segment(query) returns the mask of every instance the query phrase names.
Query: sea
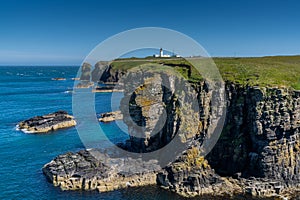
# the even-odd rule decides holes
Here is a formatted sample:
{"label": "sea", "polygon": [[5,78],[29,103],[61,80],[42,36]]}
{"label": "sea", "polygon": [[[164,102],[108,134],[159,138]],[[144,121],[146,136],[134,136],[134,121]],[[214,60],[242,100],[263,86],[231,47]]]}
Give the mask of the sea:
{"label": "sea", "polygon": [[[47,66],[1,66],[0,69],[0,167],[0,199],[12,199],[16,200],[31,199],[103,199],[111,200],[124,199],[180,199],[180,197],[156,187],[134,188],[106,193],[100,193],[96,191],[89,192],[85,191],[62,191],[48,182],[42,172],[42,167],[54,158],[59,155],[70,151],[75,152],[85,148],[79,136],[75,127],[56,131],[45,134],[32,134],[24,133],[16,129],[16,125],[21,121],[38,115],[42,115],[60,110],[65,110],[72,114],[72,100],[74,81],[72,78],[76,77],[79,67],[69,66]],[[96,113],[104,113],[112,110],[110,103],[111,99],[111,93],[96,93],[95,102]],[[118,127],[114,121],[110,123],[102,124],[102,128],[107,130],[109,139],[115,143],[125,140],[128,137]],[[51,80],[58,77],[66,79],[59,81]],[[120,93],[120,100],[123,95]]]}
{"label": "sea", "polygon": [[[145,200],[186,199],[175,194],[155,186],[136,188],[131,188],[105,193],[100,193],[96,191],[63,191],[49,183],[42,172],[42,167],[57,156],[70,151],[75,152],[85,148],[75,127],[56,131],[44,134],[32,134],[21,132],[15,126],[21,121],[35,116],[42,115],[60,110],[64,110],[72,114],[72,100],[74,81],[72,78],[76,77],[79,67],[71,66],[0,66],[0,163],[0,199],[12,199],[16,200],[31,199],[94,199],[117,200],[130,199]],[[120,142],[128,138],[127,134],[123,132],[115,122],[102,124],[102,128],[106,130],[108,138],[114,143]],[[118,108],[111,107],[111,93],[96,93],[95,98],[95,105],[96,113],[102,113],[110,111]],[[53,80],[55,77],[66,78],[59,81]],[[200,197],[196,199],[215,199],[217,198]],[[122,97],[121,93],[115,100],[119,101]]]}

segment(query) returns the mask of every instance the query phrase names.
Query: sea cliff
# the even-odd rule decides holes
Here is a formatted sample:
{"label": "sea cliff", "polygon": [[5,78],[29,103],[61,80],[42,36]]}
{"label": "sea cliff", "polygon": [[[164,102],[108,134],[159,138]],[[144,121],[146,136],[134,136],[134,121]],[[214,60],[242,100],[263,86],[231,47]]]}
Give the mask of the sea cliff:
{"label": "sea cliff", "polygon": [[[189,88],[187,81],[165,72],[156,74],[152,71],[138,71],[132,72],[123,77],[126,72],[113,72],[111,66],[105,68],[105,75],[101,76],[101,81],[117,82],[123,78],[124,83],[130,80],[131,84],[124,88],[124,97],[121,103],[121,109],[124,121],[129,127],[128,131],[131,136],[121,147],[132,152],[150,152],[163,148],[175,140],[179,150],[169,155],[173,160],[161,169],[156,169],[144,176],[140,174],[131,174],[124,184],[117,174],[113,180],[101,176],[107,172],[115,170],[86,158],[82,162],[77,158],[82,156],[82,152],[74,154],[67,154],[59,156],[44,166],[43,172],[55,186],[59,186],[63,189],[80,189],[106,191],[121,188],[128,187],[127,182],[134,186],[150,184],[156,184],[184,196],[194,196],[206,194],[216,195],[234,195],[239,194],[264,197],[268,196],[282,198],[295,196],[300,188],[300,92],[289,87],[276,87],[254,86],[250,84],[242,84],[228,80],[224,83],[217,83],[219,89],[214,92],[215,85],[207,81],[193,82]],[[225,116],[223,130],[218,141],[209,154],[204,157],[203,153],[209,148],[207,142],[212,136],[218,125],[215,123],[222,119]],[[129,183],[137,176],[142,183],[136,184]],[[119,187],[106,187],[113,183]],[[69,162],[72,170],[66,170]],[[68,157],[68,162],[63,161],[64,157]],[[86,163],[85,167],[81,168],[81,163]],[[221,114],[225,111],[226,116]],[[156,177],[154,182],[153,175]]]}

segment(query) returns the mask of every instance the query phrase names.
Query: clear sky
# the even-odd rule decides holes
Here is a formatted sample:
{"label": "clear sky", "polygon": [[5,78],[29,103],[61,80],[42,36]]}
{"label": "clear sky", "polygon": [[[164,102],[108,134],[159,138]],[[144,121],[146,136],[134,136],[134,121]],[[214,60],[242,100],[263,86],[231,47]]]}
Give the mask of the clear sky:
{"label": "clear sky", "polygon": [[161,27],[173,29],[188,35],[200,43],[211,56],[253,56],[276,55],[291,55],[300,54],[300,1],[294,0],[251,0],[229,1],[216,0],[196,1],[176,1],[166,0],[162,1],[138,0],[116,1],[110,0],[104,1],[88,0],[84,1],[68,0],[54,0],[50,1],[44,0],[0,0],[0,65],[80,65],[84,58],[95,46],[106,38],[125,30],[141,27]]}

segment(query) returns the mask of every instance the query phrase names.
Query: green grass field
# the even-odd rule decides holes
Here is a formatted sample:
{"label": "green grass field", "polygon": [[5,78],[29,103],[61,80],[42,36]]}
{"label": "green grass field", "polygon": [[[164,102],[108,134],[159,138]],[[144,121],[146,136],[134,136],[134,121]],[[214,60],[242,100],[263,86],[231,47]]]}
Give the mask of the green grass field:
{"label": "green grass field", "polygon": [[[297,90],[300,90],[300,56],[274,56],[270,57],[262,57],[240,58],[212,58],[219,70],[223,80],[232,82],[243,85],[273,87],[291,87]],[[196,82],[202,79],[201,75],[198,72],[188,61],[182,58],[172,58],[166,59],[149,57],[141,59],[143,58],[118,59],[112,62],[111,65],[113,70],[128,70],[143,64],[150,63],[161,64],[173,67],[177,71],[190,81],[192,82]],[[209,65],[207,65],[208,72],[209,74]]]}
{"label": "green grass field", "polygon": [[226,80],[242,84],[246,84],[260,86],[269,86],[288,87],[292,87],[297,90],[300,90],[300,56],[275,56],[273,57],[249,58],[215,58],[214,60],[219,69],[222,76],[224,80]]}

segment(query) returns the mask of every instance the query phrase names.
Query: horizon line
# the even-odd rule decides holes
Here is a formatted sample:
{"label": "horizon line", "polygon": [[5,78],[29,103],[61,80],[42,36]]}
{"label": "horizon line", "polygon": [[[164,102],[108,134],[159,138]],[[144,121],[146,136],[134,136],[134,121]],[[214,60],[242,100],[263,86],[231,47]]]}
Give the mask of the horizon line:
{"label": "horizon line", "polygon": [[[36,66],[45,67],[80,67],[80,66],[83,62],[80,64],[43,64],[0,64],[0,67],[27,67],[32,66],[32,67]],[[287,57],[300,56],[300,54],[280,54],[276,55],[272,55],[256,56],[212,56],[208,58],[211,58],[248,58],[256,58],[273,57]],[[127,57],[130,58],[135,58],[142,59],[142,57]],[[191,56],[194,57],[200,57],[198,56]],[[127,59],[125,58],[120,58],[121,59]],[[181,57],[181,58],[185,58],[185,57]],[[188,57],[186,57],[186,58],[190,58]],[[118,58],[116,58],[116,59],[120,59]],[[146,58],[145,56],[144,58]]]}

